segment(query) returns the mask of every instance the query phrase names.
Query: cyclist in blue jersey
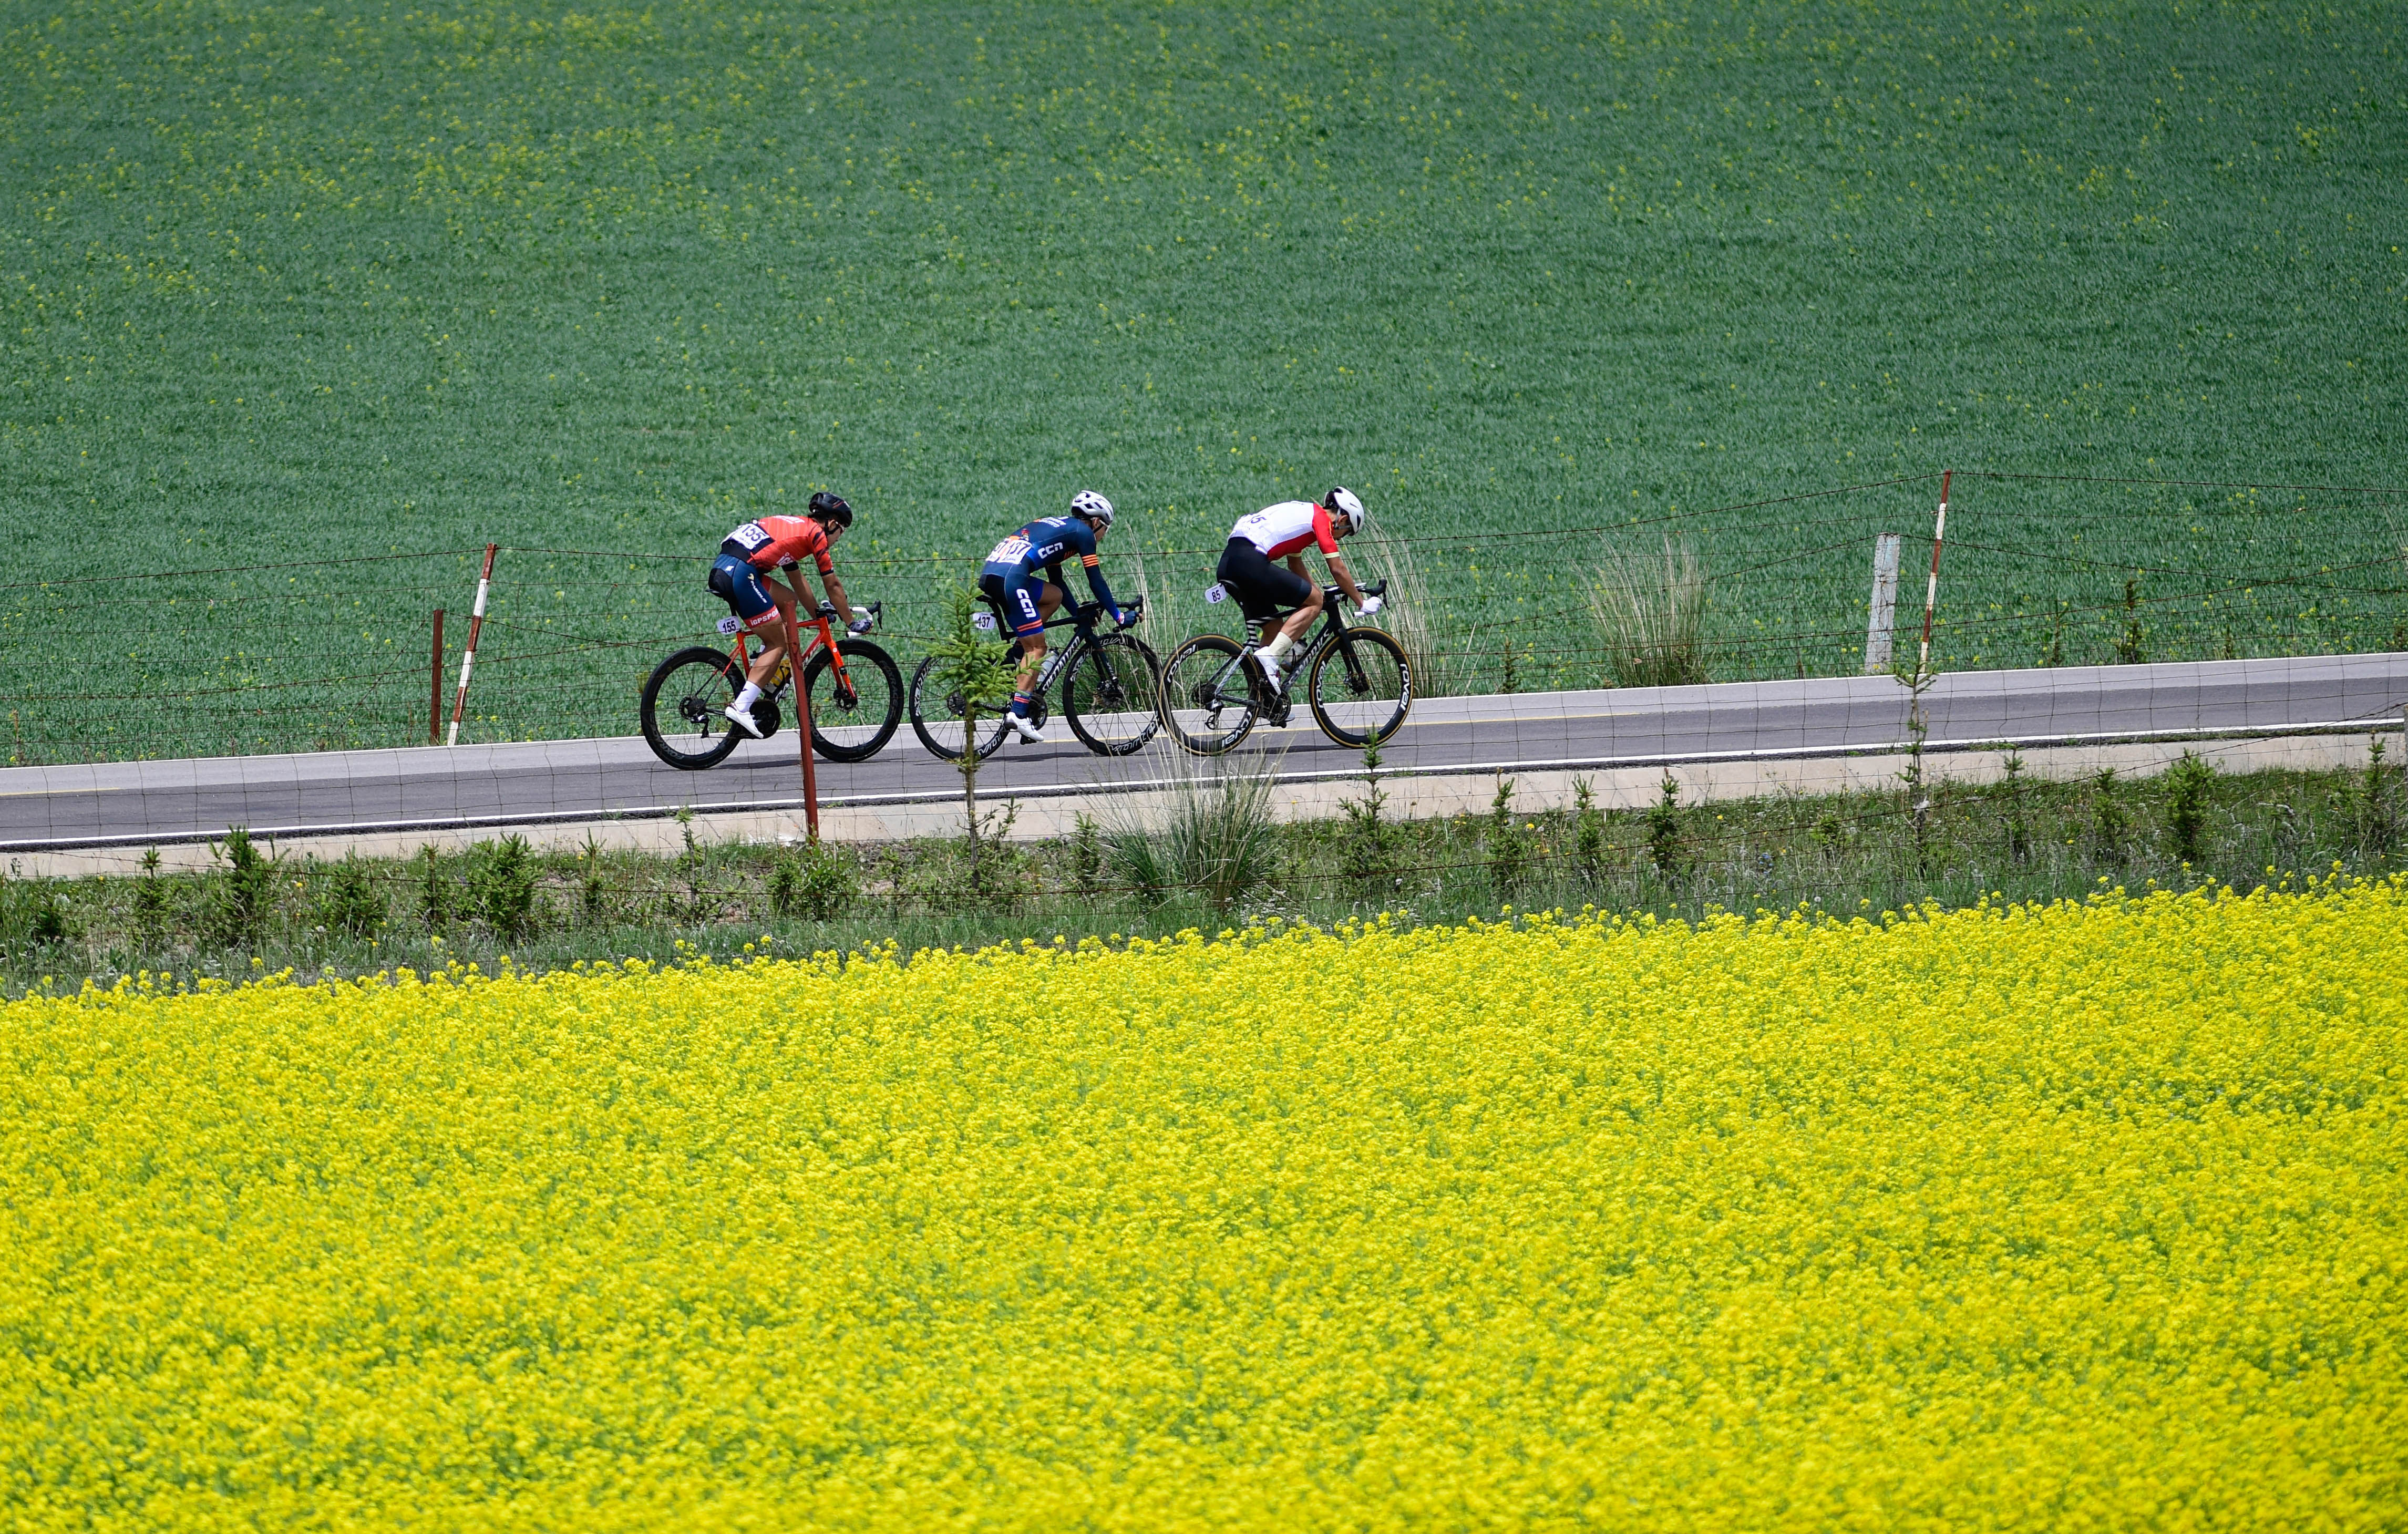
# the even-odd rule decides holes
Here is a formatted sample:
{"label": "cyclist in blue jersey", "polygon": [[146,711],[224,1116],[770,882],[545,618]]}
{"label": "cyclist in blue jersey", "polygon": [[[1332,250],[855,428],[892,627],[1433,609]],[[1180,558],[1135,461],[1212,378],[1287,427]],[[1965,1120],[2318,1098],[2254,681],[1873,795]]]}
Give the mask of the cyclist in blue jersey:
{"label": "cyclist in blue jersey", "polygon": [[980,581],[981,591],[1001,608],[1018,640],[1022,656],[1007,722],[1024,742],[1041,743],[1045,738],[1030,717],[1033,688],[1048,650],[1043,626],[1066,597],[1061,576],[1062,564],[1075,555],[1083,566],[1093,595],[1118,625],[1125,626],[1130,618],[1115,600],[1100,571],[1097,541],[1116,517],[1111,502],[1096,492],[1083,490],[1072,497],[1068,515],[1035,520],[997,544],[986,558]]}

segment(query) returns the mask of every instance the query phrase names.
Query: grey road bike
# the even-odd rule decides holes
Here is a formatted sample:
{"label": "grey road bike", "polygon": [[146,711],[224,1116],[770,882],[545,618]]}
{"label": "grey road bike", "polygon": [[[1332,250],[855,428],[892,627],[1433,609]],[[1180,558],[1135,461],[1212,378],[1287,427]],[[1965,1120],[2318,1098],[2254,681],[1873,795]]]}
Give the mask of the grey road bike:
{"label": "grey road bike", "polygon": [[[1296,652],[1283,686],[1271,689],[1255,656],[1255,647],[1218,633],[1190,638],[1163,666],[1160,696],[1163,721],[1172,738],[1193,753],[1216,756],[1234,748],[1263,720],[1283,728],[1291,715],[1294,690],[1300,682],[1314,720],[1327,737],[1340,745],[1357,749],[1384,741],[1402,725],[1412,702],[1412,671],[1401,645],[1381,629],[1347,624],[1339,587],[1323,587],[1324,619],[1319,630]],[[1366,595],[1384,595],[1384,582],[1363,586]]]}

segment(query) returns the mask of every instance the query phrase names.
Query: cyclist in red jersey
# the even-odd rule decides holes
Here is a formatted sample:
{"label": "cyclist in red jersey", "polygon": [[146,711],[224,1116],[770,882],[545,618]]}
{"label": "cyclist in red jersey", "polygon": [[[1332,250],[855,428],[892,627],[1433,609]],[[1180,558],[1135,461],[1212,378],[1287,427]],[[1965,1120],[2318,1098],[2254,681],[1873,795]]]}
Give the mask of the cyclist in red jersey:
{"label": "cyclist in red jersey", "polygon": [[[1381,599],[1365,596],[1337,549],[1338,540],[1361,530],[1368,514],[1355,493],[1341,486],[1331,489],[1324,503],[1295,501],[1279,503],[1240,520],[1233,527],[1215,576],[1238,601],[1247,620],[1261,624],[1261,643],[1254,655],[1274,693],[1283,687],[1282,661],[1319,617],[1323,607],[1322,585],[1311,580],[1301,552],[1309,544],[1321,551],[1340,591],[1357,605],[1358,615],[1368,617],[1380,610]],[[1284,609],[1294,609],[1283,624],[1277,616]],[[1271,562],[1284,559],[1284,569]]]}
{"label": "cyclist in red jersey", "polygon": [[[733,724],[756,739],[762,734],[751,712],[785,654],[788,625],[803,603],[812,600],[801,563],[808,559],[816,566],[829,602],[851,629],[860,629],[843,588],[834,572],[832,545],[852,524],[854,513],[842,497],[823,491],[812,495],[807,517],[768,516],[739,525],[724,540],[708,579],[710,591],[725,599],[738,619],[753,631],[760,647],[742,690],[724,713]],[[771,577],[781,571],[786,579],[782,586]]]}

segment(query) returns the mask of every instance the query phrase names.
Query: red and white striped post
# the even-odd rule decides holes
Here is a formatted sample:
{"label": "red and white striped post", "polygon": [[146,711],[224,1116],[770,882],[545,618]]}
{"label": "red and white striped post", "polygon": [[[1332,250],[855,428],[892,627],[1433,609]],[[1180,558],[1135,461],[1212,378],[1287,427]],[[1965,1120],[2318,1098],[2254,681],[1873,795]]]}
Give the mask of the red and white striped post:
{"label": "red and white striped post", "polygon": [[1927,588],[1927,598],[1916,677],[1919,681],[1928,674],[1928,659],[1936,601],[1937,583],[1948,502],[1951,470],[1943,470]]}
{"label": "red and white striped post", "polygon": [[481,624],[486,612],[493,568],[498,545],[489,544],[486,550],[472,612],[471,629],[465,649],[452,708],[446,744],[452,747],[457,745]]}

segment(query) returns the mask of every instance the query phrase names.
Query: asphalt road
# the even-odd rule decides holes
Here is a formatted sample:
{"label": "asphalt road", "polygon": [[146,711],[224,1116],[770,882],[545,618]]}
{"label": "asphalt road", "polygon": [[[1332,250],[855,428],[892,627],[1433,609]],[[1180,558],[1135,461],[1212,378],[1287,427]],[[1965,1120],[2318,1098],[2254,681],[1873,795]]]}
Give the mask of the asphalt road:
{"label": "asphalt road", "polygon": [[[276,836],[482,825],[796,807],[802,792],[793,732],[744,746],[717,768],[692,774],[662,767],[638,738],[7,768],[0,770],[0,853],[215,839],[236,824]],[[1908,739],[1911,696],[1893,678],[1874,677],[1421,700],[1383,756],[1392,772],[1592,767],[1833,754],[1894,749]],[[2408,706],[2408,652],[2348,656],[1947,674],[1936,680],[1924,699],[1929,749],[2197,736],[2229,737],[2370,726]],[[1128,759],[1088,754],[1055,720],[1048,746],[1007,745],[981,774],[981,793],[1079,794],[1149,786],[1197,764],[1161,741]],[[920,747],[907,722],[882,754],[862,765],[818,764],[822,802],[887,803],[957,795],[959,776]],[[1288,730],[1257,730],[1236,759],[1272,755],[1283,780],[1359,772],[1359,755],[1323,738],[1301,707]]]}

